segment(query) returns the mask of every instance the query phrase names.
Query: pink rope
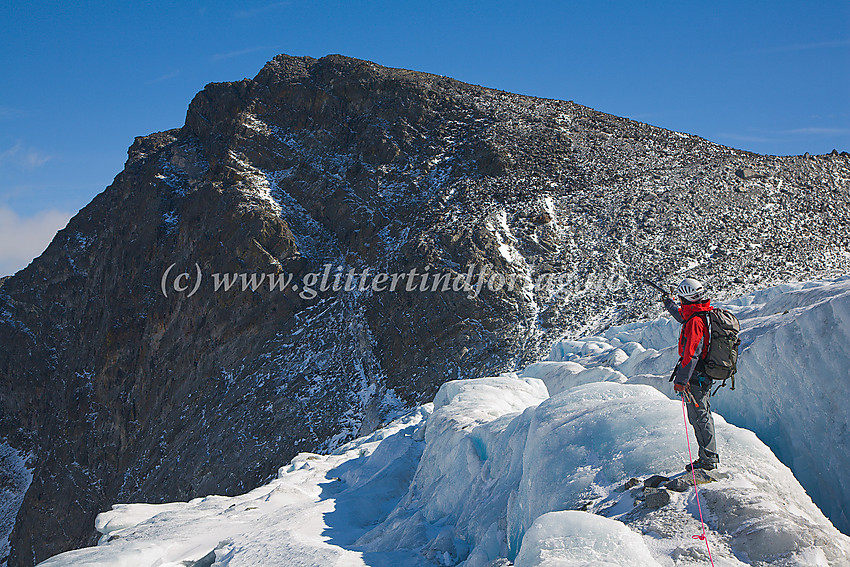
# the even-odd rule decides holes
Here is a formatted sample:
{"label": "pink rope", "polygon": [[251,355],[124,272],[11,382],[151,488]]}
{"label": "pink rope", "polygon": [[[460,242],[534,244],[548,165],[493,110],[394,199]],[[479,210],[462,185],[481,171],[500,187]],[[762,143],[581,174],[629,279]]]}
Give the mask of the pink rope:
{"label": "pink rope", "polygon": [[[705,525],[703,519],[695,475],[695,468],[691,463],[691,469],[695,492],[699,513],[702,530],[701,534],[692,536],[692,538],[704,541],[709,555],[709,559],[712,567],[714,567],[713,559],[712,557],[705,530]],[[693,464],[693,461],[689,438],[688,424],[685,405],[685,397],[684,393],[681,393],[682,404],[684,421],[685,421],[685,430],[687,442],[690,461]]]}

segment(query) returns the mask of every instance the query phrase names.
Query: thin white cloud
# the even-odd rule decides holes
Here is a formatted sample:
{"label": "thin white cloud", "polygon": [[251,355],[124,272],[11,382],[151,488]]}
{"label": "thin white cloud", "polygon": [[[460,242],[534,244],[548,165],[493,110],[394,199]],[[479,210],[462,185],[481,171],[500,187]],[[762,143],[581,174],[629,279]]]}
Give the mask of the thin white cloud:
{"label": "thin white cloud", "polygon": [[0,163],[10,161],[16,157],[20,152],[22,150],[23,146],[22,142],[18,141],[10,148],[0,152]]}
{"label": "thin white cloud", "polygon": [[23,144],[19,140],[15,145],[8,149],[0,152],[0,164],[14,157],[22,148]]}
{"label": "thin white cloud", "polygon": [[240,10],[234,13],[235,18],[248,18],[263,14],[290,5],[292,2],[284,1],[282,2],[277,2],[252,8]]}
{"label": "thin white cloud", "polygon": [[805,127],[784,131],[789,134],[801,134],[824,135],[835,135],[850,134],[850,128],[836,128],[814,127]]}
{"label": "thin white cloud", "polygon": [[42,166],[53,158],[53,156],[47,155],[35,150],[27,150],[22,157],[25,168],[32,169]]}
{"label": "thin white cloud", "polygon": [[819,114],[814,114],[809,117],[814,120],[819,120],[844,121],[845,119],[850,118],[850,113],[842,112],[841,113]]}
{"label": "thin white cloud", "polygon": [[792,44],[784,46],[779,46],[771,48],[767,48],[757,51],[763,53],[773,53],[784,52],[803,51],[819,49],[841,47],[850,46],[850,39],[844,39],[842,40],[837,40],[797,44]]}
{"label": "thin white cloud", "polygon": [[12,146],[12,147],[0,152],[0,165],[7,164],[13,164],[28,170],[34,169],[40,167],[52,159],[54,156],[46,154],[35,148],[29,147],[25,147],[23,143],[19,141]]}
{"label": "thin white cloud", "polygon": [[753,129],[752,133],[742,133],[726,132],[718,133],[717,137],[721,139],[726,139],[743,142],[766,143],[787,142],[791,138],[802,135],[821,136],[833,136],[850,134],[850,128],[814,127],[803,127],[799,128],[782,130],[771,130]]}
{"label": "thin white cloud", "polygon": [[145,85],[150,85],[165,81],[179,76],[180,72],[178,69],[158,77],[146,82]]}
{"label": "thin white cloud", "polygon": [[11,118],[17,117],[22,115],[24,113],[21,110],[13,107],[4,106],[0,106],[0,119]]}
{"label": "thin white cloud", "polygon": [[41,254],[56,234],[58,230],[65,227],[73,214],[53,209],[42,211],[31,217],[22,217],[8,207],[0,206],[0,277],[12,274],[25,267],[36,257]]}
{"label": "thin white cloud", "polygon": [[215,61],[233,58],[248,54],[266,50],[275,49],[275,46],[263,46],[259,47],[248,48],[224,53],[215,54],[211,58],[212,61]]}

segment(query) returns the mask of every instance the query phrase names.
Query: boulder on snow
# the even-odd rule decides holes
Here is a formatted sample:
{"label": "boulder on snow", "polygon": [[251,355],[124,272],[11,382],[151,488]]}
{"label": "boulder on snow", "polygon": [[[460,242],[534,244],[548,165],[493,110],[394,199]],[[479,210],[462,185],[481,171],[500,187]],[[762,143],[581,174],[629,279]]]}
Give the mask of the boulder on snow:
{"label": "boulder on snow", "polygon": [[626,491],[631,489],[639,485],[640,484],[640,480],[636,478],[632,478],[627,481],[626,482],[623,487],[623,491]]}
{"label": "boulder on snow", "polygon": [[206,555],[200,559],[196,561],[184,561],[182,565],[189,567],[211,567],[216,561],[216,554],[214,550]]}
{"label": "boulder on snow", "polygon": [[671,499],[670,493],[666,489],[660,488],[656,488],[646,487],[644,491],[645,502],[647,507],[653,509],[658,509],[670,503]]}
{"label": "boulder on snow", "polygon": [[702,469],[696,469],[694,475],[686,474],[670,480],[665,485],[666,488],[677,492],[684,492],[690,489],[694,483],[694,476],[698,485],[714,482],[720,479],[719,473]]}
{"label": "boulder on snow", "polygon": [[661,484],[670,480],[669,478],[662,475],[653,475],[644,481],[644,487],[651,488],[656,488],[661,485]]}

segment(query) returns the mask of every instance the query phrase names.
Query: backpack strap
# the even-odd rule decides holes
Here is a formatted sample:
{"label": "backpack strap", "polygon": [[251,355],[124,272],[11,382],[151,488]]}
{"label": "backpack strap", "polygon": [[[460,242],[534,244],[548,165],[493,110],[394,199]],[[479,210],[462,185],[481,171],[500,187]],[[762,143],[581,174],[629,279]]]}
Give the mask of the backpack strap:
{"label": "backpack strap", "polygon": [[679,367],[680,367],[682,360],[681,356],[675,365],[668,382],[673,382],[676,376]]}
{"label": "backpack strap", "polygon": [[[716,395],[720,388],[725,387],[726,385],[726,379],[724,379],[722,383],[719,385],[717,387],[712,394],[712,395]],[[730,389],[734,390],[734,386]],[[733,377],[733,381],[734,383],[734,379]]]}
{"label": "backpack strap", "polygon": [[700,315],[703,320],[705,324],[705,347],[704,352],[702,357],[703,359],[707,358],[709,351],[711,347],[711,327],[709,311],[707,312],[701,312]]}

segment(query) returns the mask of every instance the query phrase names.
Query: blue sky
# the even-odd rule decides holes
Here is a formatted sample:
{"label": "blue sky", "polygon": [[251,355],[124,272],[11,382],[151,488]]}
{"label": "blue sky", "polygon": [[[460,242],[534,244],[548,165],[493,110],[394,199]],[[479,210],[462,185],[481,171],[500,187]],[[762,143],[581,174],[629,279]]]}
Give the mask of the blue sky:
{"label": "blue sky", "polygon": [[15,272],[40,253],[57,229],[106,186],[121,169],[133,137],[182,126],[189,101],[208,82],[252,78],[267,60],[279,53],[315,56],[339,53],[391,66],[437,73],[468,82],[524,94],[575,101],[598,110],[705,137],[715,142],[760,153],[781,155],[850,150],[850,2],[663,2],[605,1],[499,2],[427,1],[263,2],[5,2],[0,3],[0,77],[0,276]]}

